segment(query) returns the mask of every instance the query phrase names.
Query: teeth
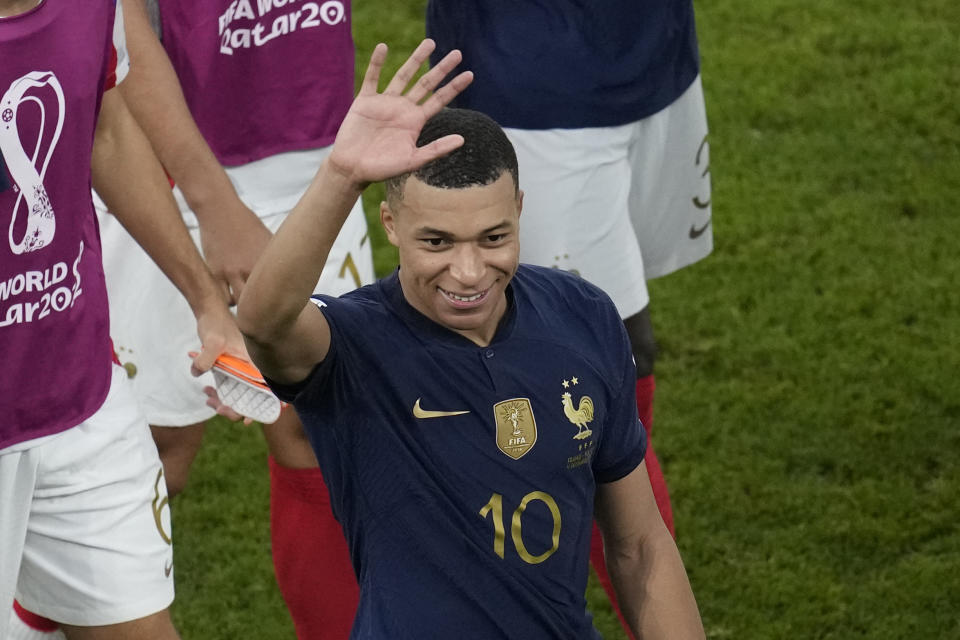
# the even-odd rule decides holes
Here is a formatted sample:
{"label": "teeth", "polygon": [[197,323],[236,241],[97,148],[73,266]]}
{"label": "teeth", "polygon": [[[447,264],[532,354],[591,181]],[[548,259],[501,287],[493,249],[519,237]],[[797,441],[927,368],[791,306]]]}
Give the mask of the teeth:
{"label": "teeth", "polygon": [[457,301],[464,302],[470,302],[474,301],[478,299],[484,294],[478,293],[471,296],[460,296],[451,292],[444,292],[451,298]]}

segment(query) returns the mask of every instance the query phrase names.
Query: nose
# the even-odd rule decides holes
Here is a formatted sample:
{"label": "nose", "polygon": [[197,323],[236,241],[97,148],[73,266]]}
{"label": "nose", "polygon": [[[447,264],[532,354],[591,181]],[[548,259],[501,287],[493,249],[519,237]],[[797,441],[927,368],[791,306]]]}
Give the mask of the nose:
{"label": "nose", "polygon": [[468,287],[480,284],[484,273],[484,264],[481,251],[477,246],[471,243],[463,243],[455,248],[449,268],[450,273],[460,284]]}

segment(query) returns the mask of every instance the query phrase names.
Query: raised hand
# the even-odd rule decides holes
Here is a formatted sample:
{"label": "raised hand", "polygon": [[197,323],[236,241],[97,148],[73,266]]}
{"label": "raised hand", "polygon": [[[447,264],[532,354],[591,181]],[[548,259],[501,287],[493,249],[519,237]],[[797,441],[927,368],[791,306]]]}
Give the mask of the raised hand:
{"label": "raised hand", "polygon": [[416,141],[425,121],[438,112],[471,83],[473,72],[463,71],[438,90],[438,84],[461,62],[461,53],[455,49],[407,90],[407,85],[421,65],[428,59],[435,46],[433,40],[425,39],[400,68],[381,94],[378,90],[380,75],[387,53],[387,45],[380,43],[374,50],[359,92],[341,126],[329,158],[330,166],[361,189],[369,183],[382,180],[411,171],[463,145],[463,136],[455,135],[443,137],[423,147],[416,147]]}

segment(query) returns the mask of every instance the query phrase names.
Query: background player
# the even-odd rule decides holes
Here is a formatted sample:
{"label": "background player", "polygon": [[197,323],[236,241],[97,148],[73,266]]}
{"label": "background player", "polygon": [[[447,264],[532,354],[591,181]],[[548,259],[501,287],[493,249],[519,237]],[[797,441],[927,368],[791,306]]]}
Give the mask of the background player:
{"label": "background player", "polygon": [[[517,152],[526,195],[521,259],[525,262],[575,271],[611,295],[626,326],[636,363],[636,394],[639,416],[648,432],[652,428],[655,346],[645,279],[661,276],[706,257],[712,249],[712,236],[707,129],[692,0],[618,0],[601,4],[521,2],[478,0],[429,0],[425,30],[437,43],[434,61],[455,47],[463,52],[465,65],[477,72],[477,81],[454,101],[454,105],[480,110],[503,125]],[[672,533],[674,526],[667,487],[651,442],[645,459],[661,514]],[[594,564],[608,594],[613,595],[604,569],[598,535],[594,536]]]}
{"label": "background player", "polygon": [[[237,38],[238,45],[229,46],[231,34],[248,34],[257,23],[278,18],[282,11],[251,16],[229,1],[197,4],[192,2],[126,0],[128,40],[135,66],[122,91],[177,187],[176,193],[186,220],[212,268],[235,299],[266,240],[303,192],[332,139],[353,94],[353,52],[348,5],[338,4],[337,15],[328,14],[280,37],[260,39]],[[194,380],[183,366],[184,354],[193,348],[192,339],[184,329],[186,313],[182,301],[112,219],[101,215],[106,257],[139,265],[139,277],[107,275],[114,313],[112,331],[122,359],[133,364],[135,388],[142,399],[170,476],[171,493],[181,491],[201,439],[204,421],[213,415],[203,389],[212,379]],[[362,209],[358,203],[331,256],[331,267],[323,273],[326,287],[344,292],[372,279],[372,261]],[[293,468],[315,464],[298,456],[308,449],[289,448],[285,436],[300,429],[291,416],[265,433],[280,463]],[[148,10],[152,12],[163,37],[161,46],[150,26]]]}
{"label": "background player", "polygon": [[0,0],[0,145],[3,151],[0,215],[8,217],[6,242],[0,252],[0,350],[5,356],[0,377],[0,409],[8,418],[0,427],[0,637],[7,638],[8,617],[14,594],[33,610],[60,622],[69,638],[177,638],[166,609],[174,596],[169,516],[162,468],[153,442],[121,368],[111,364],[107,301],[96,221],[90,195],[91,179],[130,231],[182,292],[194,313],[203,348],[193,365],[206,371],[225,346],[244,351],[223,297],[180,221],[160,166],[118,91],[110,90],[127,71],[120,9],[110,0],[87,2],[80,12],[73,3]]}
{"label": "background player", "polygon": [[[210,265],[235,300],[266,241],[301,196],[326,154],[354,93],[354,57],[349,2],[325,2],[323,12],[314,14],[299,4],[280,6],[222,0],[198,3],[191,0],[123,1],[128,10],[127,33],[134,68],[121,89],[177,188],[176,194],[186,221]],[[203,388],[212,382],[190,377],[184,355],[195,346],[184,301],[109,215],[101,215],[112,315],[111,330],[122,359],[135,372],[134,388],[143,402],[168,473],[171,495],[182,489],[202,438],[203,422],[214,414]],[[300,638],[346,637],[356,604],[357,588],[340,527],[332,518],[324,481],[295,413],[290,409],[264,431],[271,457],[271,549],[279,585]],[[356,200],[316,286],[339,294],[373,280],[372,256],[361,202]],[[273,37],[272,26],[296,17],[296,27]],[[318,543],[303,546],[297,540],[302,530],[314,530]],[[163,38],[158,41],[150,18]],[[122,261],[124,270],[109,268]]]}
{"label": "background player", "polygon": [[[584,601],[593,505],[609,546],[611,572],[632,627],[646,638],[703,638],[703,631],[677,550],[657,511],[644,465],[645,437],[633,403],[634,365],[626,336],[614,306],[601,291],[572,274],[518,265],[518,220],[522,201],[513,151],[496,123],[476,112],[438,111],[472,79],[465,72],[428,98],[429,94],[460,59],[454,51],[405,92],[405,88],[433,48],[426,40],[397,72],[382,94],[376,90],[387,47],[377,46],[361,89],[310,189],[266,249],[241,296],[238,318],[252,356],[283,396],[294,401],[330,484],[333,505],[345,529],[362,589],[353,637],[447,637],[467,629],[478,637],[596,637]],[[385,280],[339,298],[323,296],[309,304],[313,284],[352,202],[369,182],[400,175],[388,182],[388,201],[381,205],[381,219],[400,256],[400,270]],[[504,520],[512,509],[511,540],[506,541]]]}

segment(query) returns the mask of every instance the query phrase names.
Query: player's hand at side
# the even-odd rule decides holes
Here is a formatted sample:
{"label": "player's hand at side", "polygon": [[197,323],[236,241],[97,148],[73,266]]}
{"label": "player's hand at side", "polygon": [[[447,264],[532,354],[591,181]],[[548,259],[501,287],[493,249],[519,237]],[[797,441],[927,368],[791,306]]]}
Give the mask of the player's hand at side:
{"label": "player's hand at side", "polygon": [[192,375],[197,376],[211,369],[217,358],[225,352],[249,360],[249,356],[233,315],[229,311],[222,301],[218,304],[213,304],[195,313],[197,324],[197,331],[201,344],[201,351],[195,355],[191,367]]}
{"label": "player's hand at side", "polygon": [[[200,353],[192,353],[191,373],[196,377],[210,370],[218,357],[225,352],[249,360],[249,356],[233,316],[222,303],[212,305],[207,309],[196,313],[197,330],[201,343]],[[222,403],[213,387],[206,387],[204,390],[208,397],[207,405],[215,409],[217,413],[235,422],[241,420],[246,424],[250,424],[252,420],[241,415],[227,405]]]}
{"label": "player's hand at side", "polygon": [[238,422],[242,421],[245,425],[251,425],[254,421],[252,418],[246,417],[240,414],[231,407],[223,403],[220,398],[215,387],[211,386],[207,386],[203,389],[207,397],[206,405],[214,409],[218,415],[224,416],[228,419],[234,422]]}
{"label": "player's hand at side", "polygon": [[235,305],[253,267],[272,235],[268,229],[252,211],[237,198],[224,209],[219,211],[219,215],[198,217],[200,221],[200,238],[204,256],[212,275],[222,287],[230,305]]}
{"label": "player's hand at side", "polygon": [[462,136],[454,135],[443,137],[423,147],[417,147],[416,142],[425,121],[438,112],[470,84],[473,78],[472,71],[461,72],[442,87],[437,88],[441,82],[461,61],[460,51],[452,51],[408,89],[408,84],[422,64],[427,61],[435,46],[431,39],[422,42],[400,68],[382,93],[377,90],[381,71],[387,55],[387,45],[380,43],[374,49],[359,92],[339,129],[329,160],[331,167],[361,189],[369,183],[386,179],[415,169],[463,145]]}

